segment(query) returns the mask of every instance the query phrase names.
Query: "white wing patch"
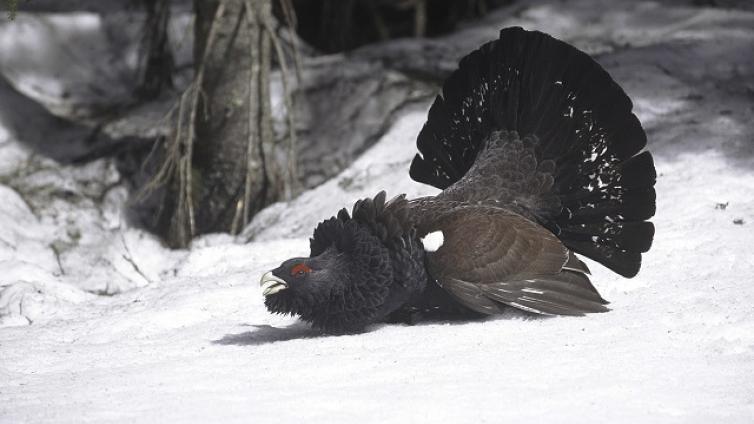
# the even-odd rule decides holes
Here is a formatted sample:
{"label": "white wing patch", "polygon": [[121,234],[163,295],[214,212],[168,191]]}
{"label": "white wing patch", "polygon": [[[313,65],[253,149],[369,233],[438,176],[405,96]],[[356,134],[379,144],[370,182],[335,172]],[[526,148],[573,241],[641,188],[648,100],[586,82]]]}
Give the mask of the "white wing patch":
{"label": "white wing patch", "polygon": [[421,240],[423,244],[425,251],[430,252],[434,252],[438,250],[442,246],[444,242],[444,237],[442,231],[436,231],[428,234],[424,237]]}

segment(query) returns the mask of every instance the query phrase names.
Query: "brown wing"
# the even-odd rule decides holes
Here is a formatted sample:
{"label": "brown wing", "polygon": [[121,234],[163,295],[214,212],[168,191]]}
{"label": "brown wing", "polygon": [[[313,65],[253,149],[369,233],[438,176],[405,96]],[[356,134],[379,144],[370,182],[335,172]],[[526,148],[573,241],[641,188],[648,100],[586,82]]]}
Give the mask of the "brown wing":
{"label": "brown wing", "polygon": [[503,304],[536,313],[566,315],[581,315],[585,313],[607,311],[606,302],[600,296],[587,277],[588,269],[548,230],[521,216],[499,208],[474,205],[463,205],[450,208],[421,223],[420,231],[424,234],[442,230],[443,242],[439,249],[427,254],[428,269],[439,285],[466,306],[481,313],[492,314],[501,312]]}

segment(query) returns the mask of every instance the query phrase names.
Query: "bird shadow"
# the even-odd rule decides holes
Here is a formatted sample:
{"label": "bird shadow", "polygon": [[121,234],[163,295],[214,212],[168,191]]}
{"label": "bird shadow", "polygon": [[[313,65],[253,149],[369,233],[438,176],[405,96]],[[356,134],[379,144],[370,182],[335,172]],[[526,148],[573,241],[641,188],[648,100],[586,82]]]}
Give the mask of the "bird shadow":
{"label": "bird shadow", "polygon": [[506,307],[501,313],[493,315],[485,315],[468,310],[451,312],[441,311],[433,311],[419,314],[418,317],[410,316],[394,316],[380,326],[403,325],[414,327],[420,327],[426,325],[446,324],[447,325],[464,325],[476,323],[503,320],[545,320],[553,318],[554,316],[533,313],[521,310],[511,307]]}
{"label": "bird shadow", "polygon": [[[230,333],[217,340],[213,340],[211,344],[222,345],[252,346],[296,340],[313,339],[347,334],[329,334],[312,328],[307,324],[300,321],[286,327],[274,327],[269,325],[243,324],[241,326],[252,327],[254,330],[237,333]],[[419,320],[409,322],[398,320],[374,324],[365,330],[367,332],[390,326],[402,325],[412,327],[419,327],[438,324],[463,325],[477,322],[503,320],[546,320],[554,317],[529,313],[511,308],[501,314],[489,317],[479,315],[457,314],[433,314],[422,316]]]}
{"label": "bird shadow", "polygon": [[286,327],[275,327],[267,325],[243,324],[246,326],[253,327],[253,330],[240,333],[233,333],[227,334],[220,339],[212,341],[212,344],[221,345],[253,346],[301,339],[312,339],[327,336],[327,334],[321,332],[313,329],[302,323],[298,322]]}

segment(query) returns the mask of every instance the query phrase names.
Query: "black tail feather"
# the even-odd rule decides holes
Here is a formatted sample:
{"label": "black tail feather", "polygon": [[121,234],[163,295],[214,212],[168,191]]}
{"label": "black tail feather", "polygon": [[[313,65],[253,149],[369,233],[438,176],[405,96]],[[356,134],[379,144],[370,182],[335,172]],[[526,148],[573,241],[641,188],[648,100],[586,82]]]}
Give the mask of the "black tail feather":
{"label": "black tail feather", "polygon": [[[501,30],[500,39],[484,45],[461,60],[458,70],[450,76],[430,109],[428,119],[416,142],[420,153],[413,160],[410,171],[412,179],[443,189],[460,184],[473,185],[473,177],[464,182],[464,177],[480,155],[493,133],[501,131],[515,132],[515,136],[535,140],[533,147],[519,141],[500,147],[501,163],[515,159],[519,165],[511,172],[499,170],[498,179],[504,180],[498,193],[487,200],[522,208],[554,233],[571,249],[598,261],[624,276],[633,276],[639,271],[642,253],[650,248],[655,228],[646,220],[655,214],[655,170],[650,152],[642,152],[647,137],[633,112],[630,99],[604,69],[586,54],[543,33],[524,31],[520,27]],[[532,185],[538,181],[550,191],[545,193]],[[521,152],[521,146],[531,150],[532,164],[527,165],[529,152]],[[524,174],[535,168],[539,179]]]}

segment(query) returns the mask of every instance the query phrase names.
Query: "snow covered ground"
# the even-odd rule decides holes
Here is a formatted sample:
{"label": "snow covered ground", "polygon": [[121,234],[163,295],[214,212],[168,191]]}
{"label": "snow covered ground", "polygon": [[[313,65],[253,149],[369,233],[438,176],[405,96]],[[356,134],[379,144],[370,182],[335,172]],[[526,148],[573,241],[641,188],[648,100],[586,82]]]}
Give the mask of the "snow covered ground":
{"label": "snow covered ground", "polygon": [[0,422],[387,422],[571,422],[754,423],[754,207],[754,13],[645,2],[621,2],[610,12],[593,0],[540,2],[503,11],[458,34],[495,37],[495,28],[513,24],[551,32],[595,53],[631,96],[649,136],[658,169],[656,239],[637,278],[625,280],[590,262],[595,284],[614,309],[609,313],[577,318],[540,318],[513,312],[497,318],[471,322],[430,322],[412,326],[379,324],[363,335],[323,336],[290,318],[268,315],[257,283],[261,274],[290,256],[306,254],[312,226],[341,208],[383,189],[412,196],[434,192],[409,180],[406,172],[426,110],[406,113],[379,142],[342,174],[286,205],[274,205],[259,215],[238,241],[223,235],[204,236],[190,252],[168,252],[152,236],[127,226],[118,212],[126,197],[114,168],[102,161],[81,168],[63,167],[29,154],[0,129],[0,335]]}

